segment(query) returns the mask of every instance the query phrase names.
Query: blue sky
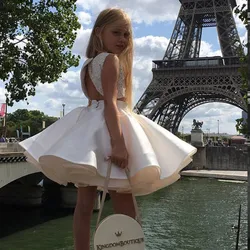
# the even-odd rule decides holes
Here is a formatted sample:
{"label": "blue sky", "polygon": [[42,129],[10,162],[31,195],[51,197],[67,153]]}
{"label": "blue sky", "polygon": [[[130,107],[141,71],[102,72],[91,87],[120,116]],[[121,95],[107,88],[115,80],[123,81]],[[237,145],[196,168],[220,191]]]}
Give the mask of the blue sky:
{"label": "blue sky", "polygon": [[[62,109],[62,103],[65,103],[65,111],[66,113],[79,106],[86,105],[87,101],[81,91],[79,76],[80,67],[85,59],[84,55],[91,29],[98,13],[103,9],[109,7],[119,7],[125,9],[131,17],[133,22],[135,54],[133,72],[134,94],[134,104],[135,104],[151,81],[152,77],[151,69],[152,65],[152,60],[162,59],[166,49],[174,27],[179,10],[180,4],[178,0],[122,0],[118,1],[114,0],[78,0],[76,13],[81,24],[73,49],[73,53],[80,54],[82,58],[79,67],[75,68],[70,68],[56,83],[42,85],[37,88],[36,96],[29,98],[29,106],[24,102],[18,102],[12,107],[8,107],[8,112],[12,112],[18,109],[27,109],[31,110],[36,109],[44,112],[45,114],[53,116],[59,116]],[[231,134],[236,134],[235,125],[235,119],[241,117],[241,110],[228,104],[214,103],[210,103],[199,106],[188,113],[181,123],[179,130],[183,129],[185,133],[190,133],[193,118],[204,121],[204,131],[217,132],[218,124],[218,119],[220,122],[220,131]],[[201,48],[201,56],[207,56],[220,55],[220,49],[216,32],[216,28],[205,28],[203,32]],[[236,22],[239,34],[242,40],[246,39],[246,29],[236,17]],[[0,103],[4,102],[4,94],[3,83],[0,81]],[[244,0],[237,0],[238,5],[246,1]]]}

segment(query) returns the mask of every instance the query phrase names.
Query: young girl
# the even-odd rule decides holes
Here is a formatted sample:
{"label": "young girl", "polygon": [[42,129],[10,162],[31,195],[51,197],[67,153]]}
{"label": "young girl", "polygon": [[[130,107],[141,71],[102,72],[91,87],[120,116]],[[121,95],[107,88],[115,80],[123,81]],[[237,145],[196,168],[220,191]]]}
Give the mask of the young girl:
{"label": "young girl", "polygon": [[70,182],[75,184],[78,188],[78,194],[74,217],[75,250],[89,250],[90,241],[90,222],[97,189],[103,188],[110,160],[113,163],[109,185],[109,192],[112,199],[115,212],[125,214],[134,218],[135,214],[130,187],[124,168],[129,168],[133,192],[136,196],[149,194],[167,186],[179,179],[179,171],[191,162],[191,157],[197,151],[194,147],[186,143],[144,116],[133,114],[131,110],[132,103],[132,74],[133,46],[131,22],[126,13],[119,9],[106,9],[99,14],[92,31],[86,53],[87,59],[81,70],[81,79],[83,92],[89,100],[89,105],[85,107],[80,107],[73,110],[61,119],[40,133],[20,143],[25,149],[29,161],[37,166],[46,176],[60,184],[66,185]]}

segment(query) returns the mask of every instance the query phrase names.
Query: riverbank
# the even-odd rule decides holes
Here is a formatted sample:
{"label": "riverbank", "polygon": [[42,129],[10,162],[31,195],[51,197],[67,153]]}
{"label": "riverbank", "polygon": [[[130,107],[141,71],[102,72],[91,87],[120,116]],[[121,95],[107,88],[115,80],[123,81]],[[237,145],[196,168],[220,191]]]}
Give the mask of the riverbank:
{"label": "riverbank", "polygon": [[232,180],[247,181],[248,177],[247,171],[230,171],[224,170],[226,171],[218,170],[185,170],[181,172],[181,176],[197,177],[212,178],[221,179]]}

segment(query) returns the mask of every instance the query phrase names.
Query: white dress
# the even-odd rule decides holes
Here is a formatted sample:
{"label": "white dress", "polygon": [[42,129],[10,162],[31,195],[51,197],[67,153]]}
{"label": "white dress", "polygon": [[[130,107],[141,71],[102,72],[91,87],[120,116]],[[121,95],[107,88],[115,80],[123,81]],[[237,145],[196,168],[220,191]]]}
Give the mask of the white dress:
{"label": "white dress", "polygon": [[[103,188],[109,162],[105,158],[111,154],[110,136],[106,124],[104,116],[104,101],[92,101],[91,105],[87,107],[80,107],[76,108],[38,134],[23,141],[20,144],[26,151],[27,160],[33,164],[49,178],[58,183],[64,185],[68,183],[73,183],[77,186],[96,186],[101,190]],[[132,113],[128,110],[126,102],[117,101],[117,105],[120,112],[120,121],[129,157],[128,166],[130,173],[134,195],[145,195],[154,192],[175,182],[180,178],[179,172],[192,161],[192,156],[197,152],[196,148],[180,139],[168,131],[146,117]],[[81,71],[82,90],[88,98],[84,81],[86,68],[88,64],[89,74],[98,92],[102,94],[101,75],[102,66],[108,53],[101,53],[93,59],[88,59],[84,64]],[[109,185],[109,190],[117,190],[117,192],[130,192],[131,189],[126,176],[125,171],[113,165]],[[124,78],[121,70],[118,85],[118,98],[124,96]]]}

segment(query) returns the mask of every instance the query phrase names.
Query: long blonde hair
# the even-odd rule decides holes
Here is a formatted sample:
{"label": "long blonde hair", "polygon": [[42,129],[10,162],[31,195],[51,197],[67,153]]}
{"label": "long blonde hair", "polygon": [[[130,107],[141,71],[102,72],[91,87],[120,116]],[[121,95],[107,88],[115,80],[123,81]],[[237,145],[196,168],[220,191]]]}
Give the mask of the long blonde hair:
{"label": "long blonde hair", "polygon": [[106,26],[111,24],[117,21],[124,21],[129,27],[129,31],[130,35],[128,41],[128,45],[126,49],[118,56],[119,60],[124,72],[125,78],[125,84],[126,90],[125,94],[126,100],[130,109],[132,109],[132,77],[133,55],[133,47],[132,26],[131,21],[129,17],[123,10],[116,8],[110,8],[102,11],[98,16],[95,23],[91,33],[89,41],[86,52],[86,57],[91,58],[95,57],[99,52],[104,52],[102,41],[100,39],[96,34],[95,30],[99,27],[101,32]]}

